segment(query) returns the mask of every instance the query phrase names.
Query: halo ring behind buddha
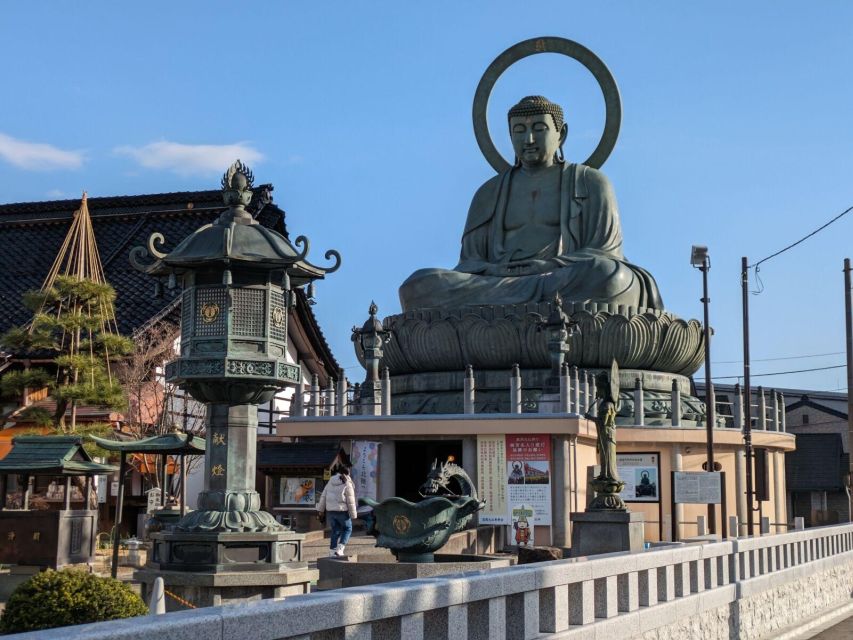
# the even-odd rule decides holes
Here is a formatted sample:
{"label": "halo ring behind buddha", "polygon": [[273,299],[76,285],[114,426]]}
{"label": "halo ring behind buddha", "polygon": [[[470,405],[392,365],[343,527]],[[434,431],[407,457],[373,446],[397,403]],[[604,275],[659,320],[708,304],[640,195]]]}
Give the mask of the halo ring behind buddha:
{"label": "halo ring behind buddha", "polygon": [[491,166],[500,174],[511,166],[494,145],[488,128],[487,109],[491,93],[499,77],[514,63],[529,56],[541,53],[558,53],[577,60],[593,75],[602,91],[605,102],[606,115],[604,129],[597,147],[583,164],[597,169],[603,165],[615,146],[621,126],[621,99],[615,79],[602,60],[587,48],[574,41],[558,37],[542,37],[522,41],[505,50],[486,69],[477,87],[474,98],[472,113],[475,136],[482,153]]}

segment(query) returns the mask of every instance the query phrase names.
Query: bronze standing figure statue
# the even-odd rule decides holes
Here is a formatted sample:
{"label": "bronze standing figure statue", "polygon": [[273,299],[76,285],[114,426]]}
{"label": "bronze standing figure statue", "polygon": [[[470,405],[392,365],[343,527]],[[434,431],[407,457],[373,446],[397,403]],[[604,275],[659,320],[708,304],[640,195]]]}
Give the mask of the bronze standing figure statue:
{"label": "bronze standing figure statue", "polygon": [[623,490],[625,483],[619,478],[616,463],[616,416],[619,406],[619,371],[617,362],[613,360],[610,372],[600,372],[596,378],[597,390],[598,417],[593,417],[587,413],[587,417],[595,420],[597,429],[597,438],[600,466],[600,473],[592,480],[591,485],[597,495],[586,511],[627,511],[627,507],[619,494]]}

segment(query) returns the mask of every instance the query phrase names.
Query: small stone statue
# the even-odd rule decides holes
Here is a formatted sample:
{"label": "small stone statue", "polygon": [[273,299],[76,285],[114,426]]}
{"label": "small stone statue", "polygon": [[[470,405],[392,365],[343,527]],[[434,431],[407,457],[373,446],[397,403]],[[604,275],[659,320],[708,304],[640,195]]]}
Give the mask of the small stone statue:
{"label": "small stone statue", "polygon": [[586,511],[627,511],[627,507],[620,495],[625,483],[619,479],[616,464],[616,441],[615,437],[616,423],[616,416],[619,406],[619,371],[617,362],[613,360],[610,373],[602,372],[596,377],[598,417],[586,416],[596,421],[598,446],[600,465],[600,473],[592,480],[591,485],[597,495]]}

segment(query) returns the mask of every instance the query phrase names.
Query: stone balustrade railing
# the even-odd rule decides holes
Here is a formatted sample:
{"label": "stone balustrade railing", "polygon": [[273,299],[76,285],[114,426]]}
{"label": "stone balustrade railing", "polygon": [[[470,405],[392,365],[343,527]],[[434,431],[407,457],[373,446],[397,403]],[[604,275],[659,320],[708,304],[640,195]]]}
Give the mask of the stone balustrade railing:
{"label": "stone balustrade railing", "polygon": [[[314,640],[336,638],[351,640],[492,639],[682,637],[721,638],[784,637],[787,632],[819,621],[830,611],[853,613],[853,525],[836,525],[757,538],[732,539],[716,543],[663,547],[636,554],[619,554],[557,561],[473,573],[316,593],[275,601],[219,607],[75,627],[72,637],[85,640],[157,640],[165,637],[213,640]],[[14,636],[23,639],[64,640],[71,636],[71,628]]]}

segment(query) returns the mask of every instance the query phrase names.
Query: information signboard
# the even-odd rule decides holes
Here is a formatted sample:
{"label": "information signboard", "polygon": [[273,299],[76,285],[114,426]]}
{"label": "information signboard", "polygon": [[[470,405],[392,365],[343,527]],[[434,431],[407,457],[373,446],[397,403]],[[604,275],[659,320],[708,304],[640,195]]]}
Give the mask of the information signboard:
{"label": "information signboard", "polygon": [[674,472],[674,503],[679,504],[720,504],[722,500],[722,481],[720,472]]}
{"label": "information signboard", "polygon": [[659,465],[660,457],[658,453],[627,453],[621,454],[617,453],[617,472],[621,480],[625,482],[624,488],[620,495],[625,502],[660,502],[660,482]]}

